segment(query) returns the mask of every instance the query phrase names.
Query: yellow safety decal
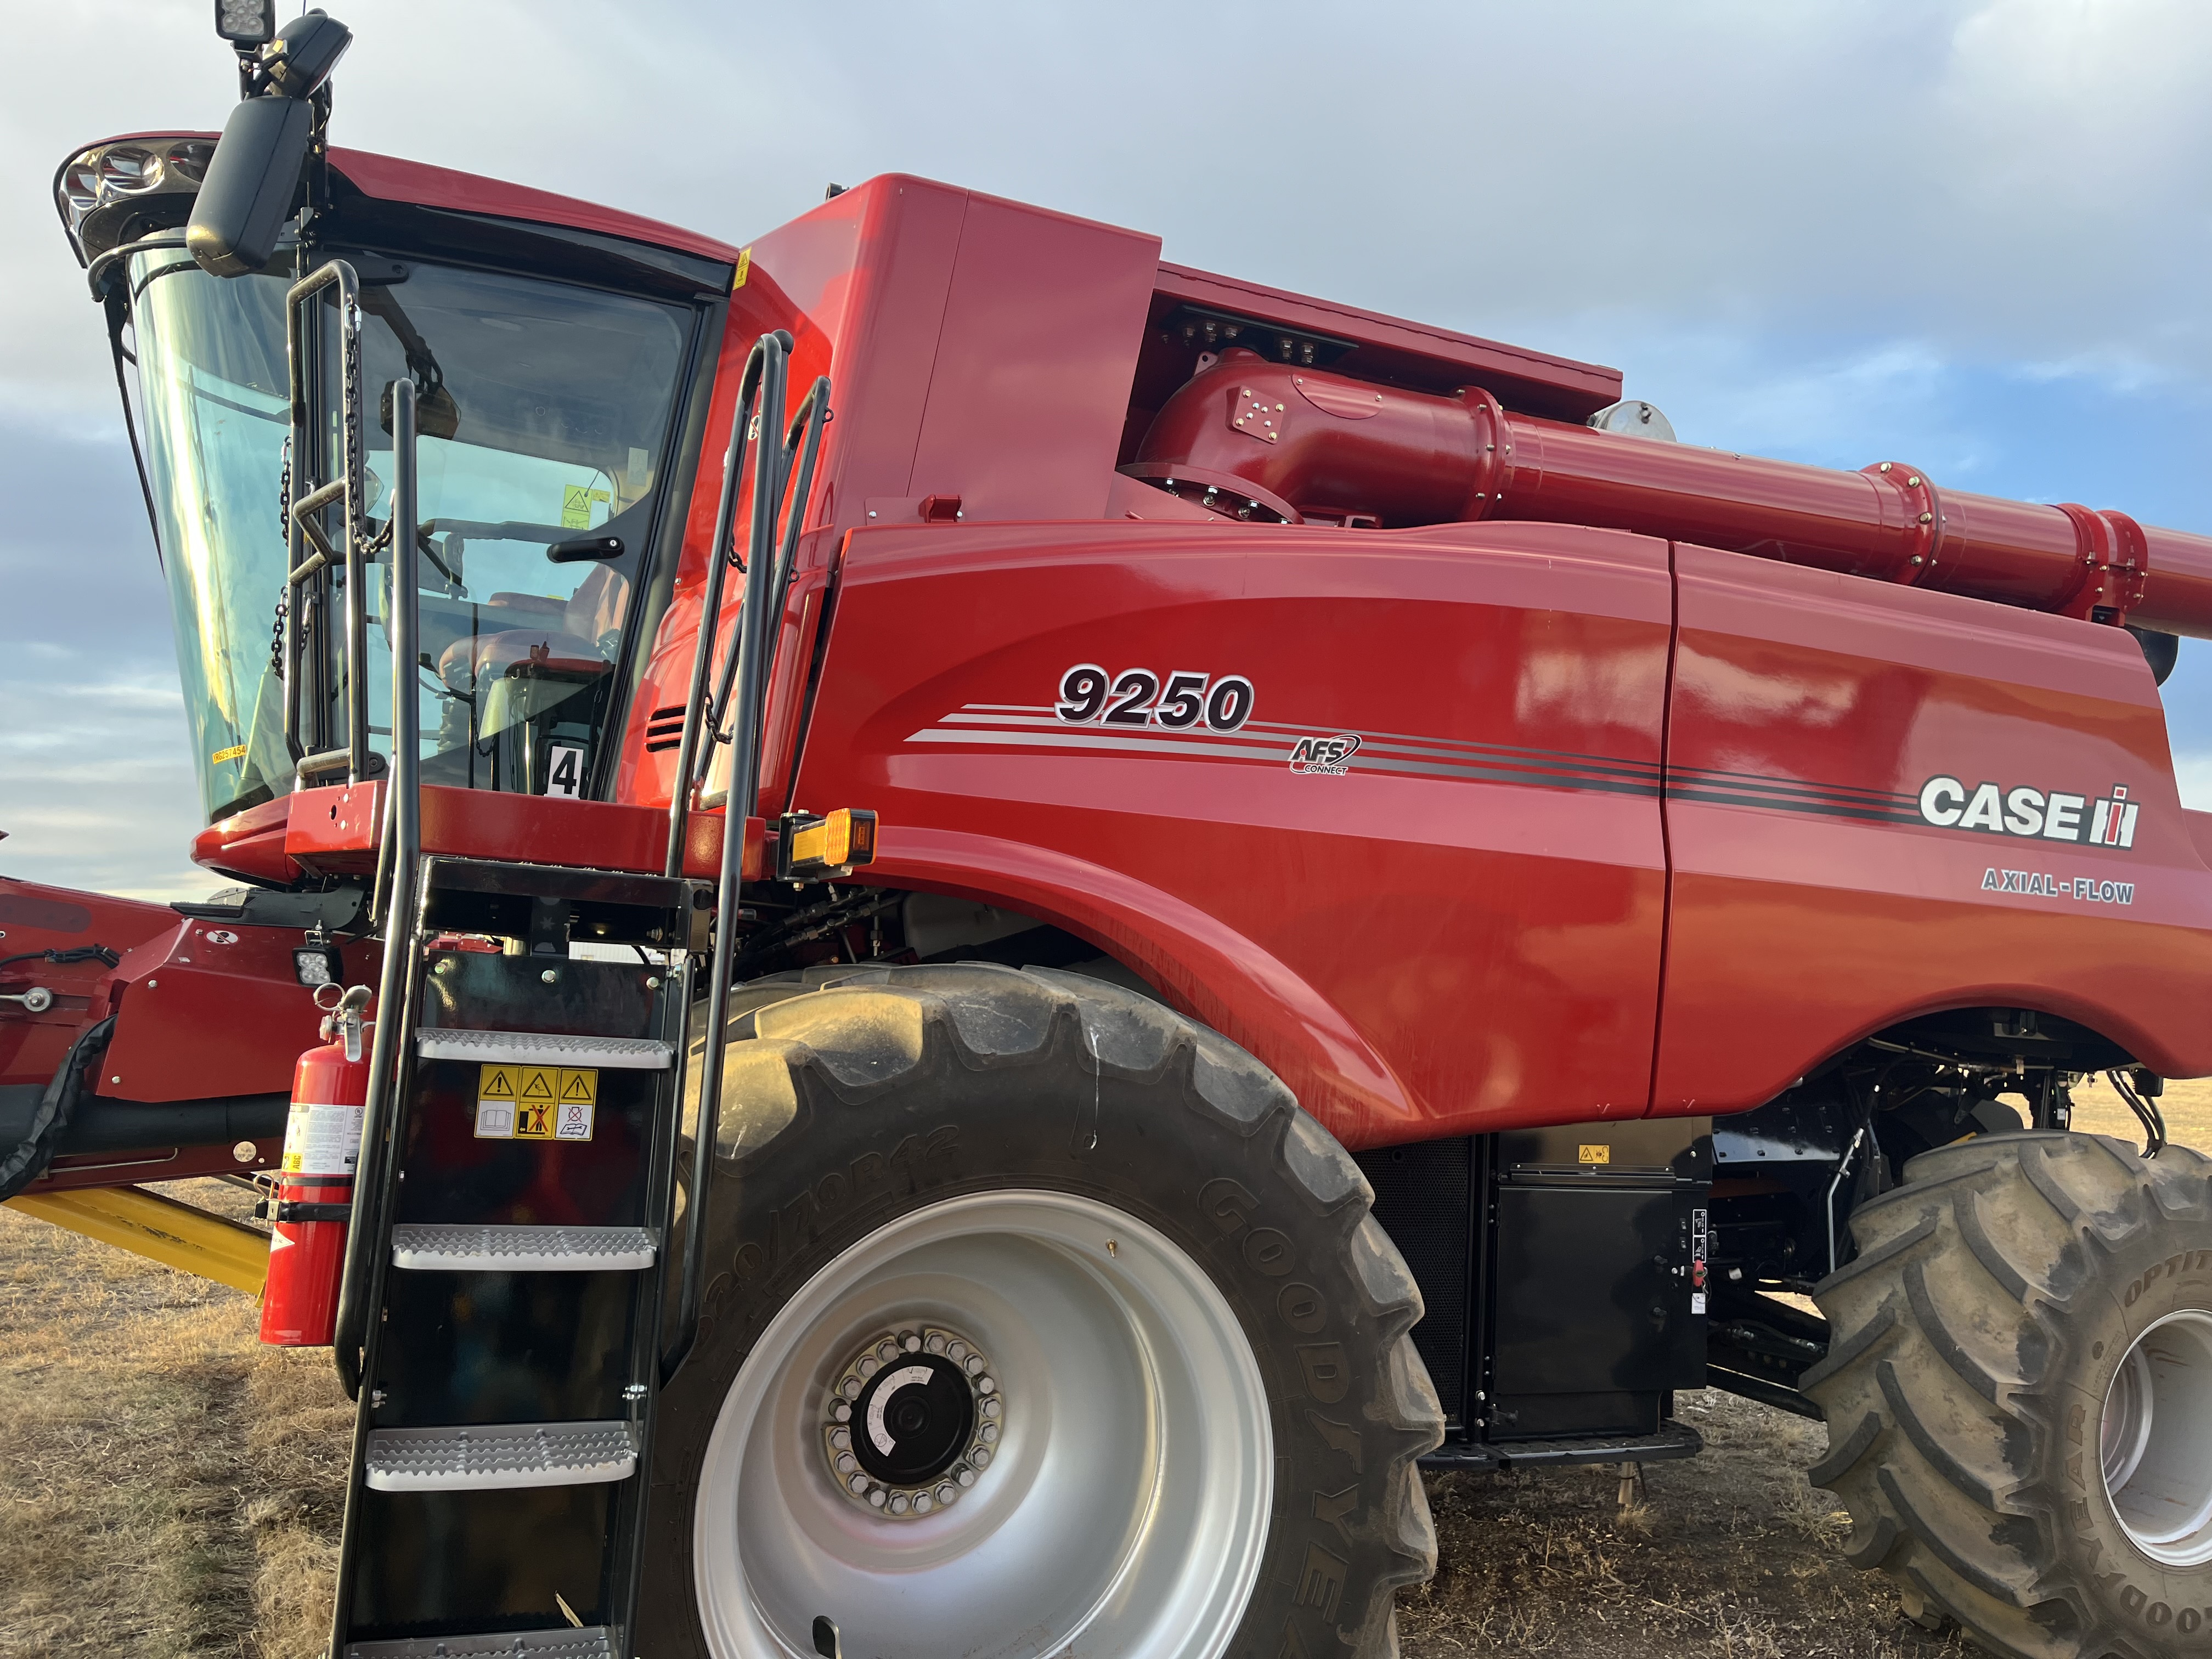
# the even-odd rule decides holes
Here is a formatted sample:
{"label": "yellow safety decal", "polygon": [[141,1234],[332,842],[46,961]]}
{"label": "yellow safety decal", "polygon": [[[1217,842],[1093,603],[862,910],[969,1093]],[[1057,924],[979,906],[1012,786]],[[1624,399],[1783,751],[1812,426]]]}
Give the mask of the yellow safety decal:
{"label": "yellow safety decal", "polygon": [[221,764],[243,758],[248,753],[248,744],[237,744],[216,751],[210,757],[211,763]]}
{"label": "yellow safety decal", "polygon": [[1583,1165],[1605,1165],[1610,1163],[1610,1145],[1581,1145],[1578,1149],[1578,1162]]}
{"label": "yellow safety decal", "polygon": [[749,246],[740,251],[732,283],[732,291],[744,288],[749,274],[751,249]]}
{"label": "yellow safety decal", "polygon": [[591,505],[610,501],[610,493],[603,489],[592,489],[585,486],[564,486],[561,524],[564,529],[581,529],[589,527]]}
{"label": "yellow safety decal", "polygon": [[591,1141],[595,1131],[598,1071],[594,1068],[570,1068],[488,1064],[481,1066],[475,1117],[475,1137],[488,1139],[521,1139]]}

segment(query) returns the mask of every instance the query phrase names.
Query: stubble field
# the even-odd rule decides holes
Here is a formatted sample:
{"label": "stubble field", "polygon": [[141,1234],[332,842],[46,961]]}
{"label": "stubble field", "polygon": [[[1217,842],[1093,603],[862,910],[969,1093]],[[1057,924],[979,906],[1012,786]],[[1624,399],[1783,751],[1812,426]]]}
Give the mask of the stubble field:
{"label": "stubble field", "polygon": [[[0,1656],[100,1656],[100,1659],[313,1659],[325,1640],[351,1413],[325,1352],[261,1349],[251,1299],[0,1209]],[[1852,1571],[1834,1553],[1848,1524],[1803,1474],[1826,1448],[1820,1426],[1709,1391],[1679,1397],[1679,1411],[1708,1438],[1705,1456],[1648,1469],[1644,1501],[1623,1510],[1612,1470],[1442,1476],[1428,1483],[1442,1550],[1437,1578],[1400,1601],[1407,1659],[1543,1654],[1560,1659],[1931,1659],[1960,1651],[1954,1638],[1929,1636],[1903,1618],[1882,1581]],[[2212,1084],[2175,1085],[2164,1106],[2176,1141],[2212,1148]],[[2138,1139],[2134,1121],[2104,1087],[2083,1093],[2079,1127]],[[240,1214],[248,1200],[237,1187],[193,1182],[173,1195]]]}

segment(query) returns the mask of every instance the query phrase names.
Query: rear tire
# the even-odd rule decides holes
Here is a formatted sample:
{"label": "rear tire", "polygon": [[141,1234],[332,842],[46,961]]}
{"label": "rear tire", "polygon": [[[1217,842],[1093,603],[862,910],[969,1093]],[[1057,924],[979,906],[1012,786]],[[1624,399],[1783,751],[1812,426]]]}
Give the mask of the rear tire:
{"label": "rear tire", "polygon": [[[1060,1653],[1073,1641],[1119,1658],[1393,1659],[1395,1589],[1432,1571],[1436,1544],[1415,1462],[1442,1437],[1442,1412],[1407,1334],[1422,1310],[1411,1275],[1367,1210],[1372,1194],[1349,1157],[1249,1054],[1141,996],[1073,974],[974,965],[845,970],[744,988],[732,1023],[717,1142],[702,1326],[692,1357],[660,1400],[637,1652],[744,1659],[809,1654],[817,1615],[840,1625],[847,1654],[939,1659],[979,1652]],[[956,1343],[986,1361],[965,1406],[943,1361]],[[849,1382],[854,1410],[832,1412]]]}
{"label": "rear tire", "polygon": [[1855,1524],[1848,1556],[1895,1577],[1908,1614],[1927,1624],[1953,1620],[1984,1648],[2027,1659],[2212,1654],[2212,1160],[2176,1146],[2146,1162],[2124,1143],[2090,1135],[2040,1133],[1976,1138],[1912,1159],[1903,1186],[1862,1206],[1850,1224],[1861,1254],[1814,1292],[1832,1328],[1830,1355],[1800,1385],[1823,1407],[1832,1450],[1811,1477],[1845,1500]]}

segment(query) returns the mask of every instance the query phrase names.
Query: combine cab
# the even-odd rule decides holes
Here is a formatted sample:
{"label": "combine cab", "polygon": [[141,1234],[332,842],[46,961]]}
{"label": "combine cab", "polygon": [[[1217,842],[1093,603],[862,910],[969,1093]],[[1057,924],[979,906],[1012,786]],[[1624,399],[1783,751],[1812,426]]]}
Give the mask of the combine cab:
{"label": "combine cab", "polygon": [[[57,202],[114,341],[168,585],[206,821],[193,856],[239,886],[173,910],[1,884],[0,1191],[34,1212],[254,1287],[260,1240],[136,1191],[149,1176],[266,1171],[275,1236],[265,1334],[330,1346],[359,1407],[332,1656],[1248,1655],[1388,1659],[1394,1594],[1434,1564],[1419,1468],[1650,1462],[1698,1451],[1674,1392],[1712,1385],[1826,1422],[1854,1558],[1996,1653],[2051,1659],[2202,1650],[2212,1612],[2212,1178],[2201,1155],[2163,1142],[2160,1079],[2212,1073],[2212,818],[2179,804],[2157,689],[2181,634],[2212,637],[2212,544],[2102,511],[1968,496],[1894,458],[1844,474],[1687,447],[1608,370],[1162,263],[1155,239],[907,176],[873,179],[743,247],[559,197],[326,143],[339,23],[226,0],[244,94],[225,131],[106,140],[64,162]],[[2142,1147],[2071,1132],[2069,1089],[2108,1072],[2144,1120]]]}

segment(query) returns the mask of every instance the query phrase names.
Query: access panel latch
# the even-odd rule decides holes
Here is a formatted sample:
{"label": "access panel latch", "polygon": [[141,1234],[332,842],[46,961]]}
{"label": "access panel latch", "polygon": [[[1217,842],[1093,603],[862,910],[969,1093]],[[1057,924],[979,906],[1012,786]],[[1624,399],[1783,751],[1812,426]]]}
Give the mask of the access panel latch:
{"label": "access panel latch", "polygon": [[849,874],[854,867],[873,863],[876,855],[878,820],[874,811],[859,809],[839,809],[822,816],[788,812],[779,820],[776,844],[776,879],[798,881],[836,879]]}

